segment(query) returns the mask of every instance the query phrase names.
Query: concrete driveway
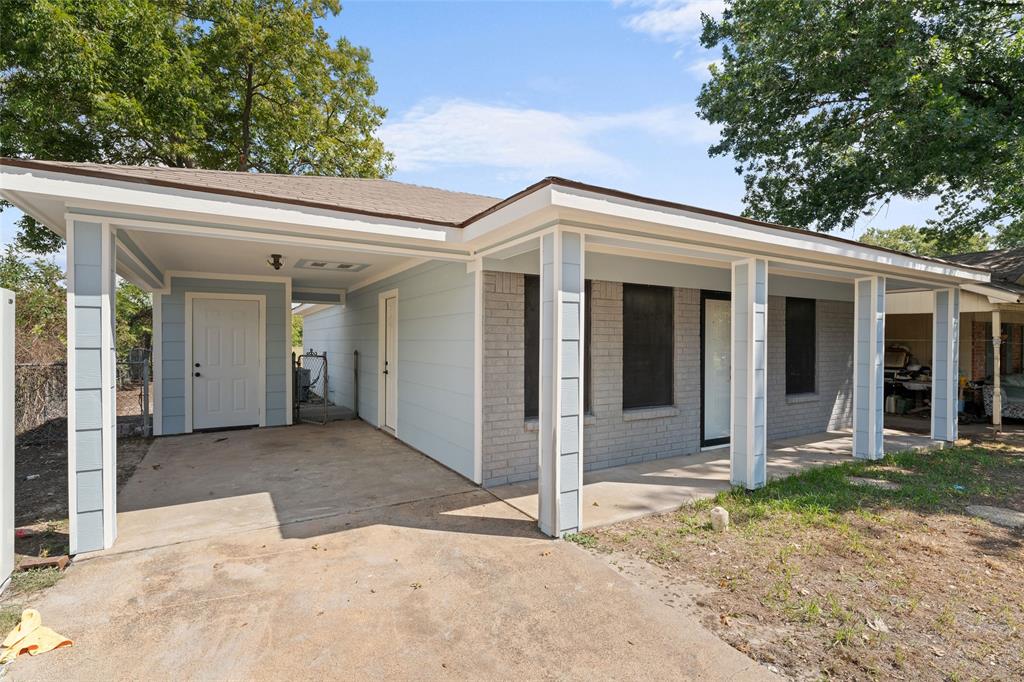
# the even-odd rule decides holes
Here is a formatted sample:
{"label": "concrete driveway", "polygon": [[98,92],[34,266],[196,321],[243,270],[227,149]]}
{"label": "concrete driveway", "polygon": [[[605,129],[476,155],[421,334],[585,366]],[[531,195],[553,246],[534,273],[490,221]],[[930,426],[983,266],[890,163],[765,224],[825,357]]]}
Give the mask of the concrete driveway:
{"label": "concrete driveway", "polygon": [[[282,472],[281,459],[236,460],[237,497],[263,501],[248,506],[235,500],[245,519],[225,521],[232,476],[225,475],[206,502],[181,489],[188,478],[174,478],[174,490],[161,490],[152,474],[183,475],[198,459],[175,461],[162,442],[204,446],[209,435],[161,440],[121,498],[142,507],[123,513],[119,547],[75,562],[65,578],[35,603],[46,624],[75,640],[75,647],[17,661],[11,670],[14,679],[378,679],[387,677],[429,679],[766,679],[770,674],[711,634],[684,608],[649,589],[642,590],[601,559],[569,543],[544,539],[528,516],[358,421],[340,425],[249,432],[252,443],[303,429],[318,429],[324,448],[310,446],[306,457],[349,460],[349,464],[323,464],[322,476],[348,471],[347,500],[336,495],[336,509],[321,509],[331,486],[292,500],[260,490],[248,474]],[[382,477],[404,468],[405,494],[378,495],[364,458],[380,458]],[[139,511],[152,523],[168,523],[166,532],[143,527]],[[310,476],[301,466],[290,481],[300,488]],[[179,501],[164,508],[142,493]],[[398,446],[401,466],[383,461]],[[277,493],[289,486],[285,479],[271,483]]]}

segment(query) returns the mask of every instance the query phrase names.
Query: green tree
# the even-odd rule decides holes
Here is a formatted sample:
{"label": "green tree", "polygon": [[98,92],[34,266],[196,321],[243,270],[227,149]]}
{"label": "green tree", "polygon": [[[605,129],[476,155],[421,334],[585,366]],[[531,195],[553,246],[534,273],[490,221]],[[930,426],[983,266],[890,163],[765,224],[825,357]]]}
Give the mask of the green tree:
{"label": "green tree", "polygon": [[[333,41],[316,20],[341,12],[336,0],[5,0],[0,30],[0,155],[127,164],[147,164],[280,173],[380,177],[393,171],[392,157],[375,134],[387,111],[373,102],[378,85],[370,72],[370,52],[343,39]],[[23,223],[21,245],[39,252],[55,251],[62,244],[59,239],[29,219]]]}
{"label": "green tree", "polygon": [[116,351],[119,356],[125,356],[132,348],[151,348],[152,334],[152,304],[150,294],[130,282],[119,280],[116,295],[115,315],[116,319]]}
{"label": "green tree", "polygon": [[868,228],[859,240],[863,243],[896,250],[921,256],[934,257],[941,257],[963,253],[987,251],[990,247],[990,237],[985,232],[974,233],[954,244],[950,245],[929,231],[922,230],[912,225],[904,225],[892,229]]}
{"label": "green tree", "polygon": [[1000,230],[1000,243],[1024,238],[1024,33],[1024,2],[987,0],[730,0],[720,20],[705,16],[701,42],[706,48],[721,48],[721,61],[697,98],[701,117],[722,127],[720,141],[709,150],[714,155],[732,155],[746,183],[746,211],[754,217],[826,231],[851,228],[859,217],[898,196],[914,199],[938,198],[939,221],[929,223],[927,230],[952,243],[990,227]]}
{"label": "green tree", "polygon": [[303,326],[304,318],[300,315],[296,315],[292,314],[292,324],[291,345],[293,349],[297,349],[301,352],[303,344]]}
{"label": "green tree", "polygon": [[15,325],[16,329],[16,360],[20,363],[50,363],[64,360],[66,349],[66,294],[63,269],[51,260],[40,258],[28,258],[9,243],[0,257],[0,287],[14,291],[16,295]]}

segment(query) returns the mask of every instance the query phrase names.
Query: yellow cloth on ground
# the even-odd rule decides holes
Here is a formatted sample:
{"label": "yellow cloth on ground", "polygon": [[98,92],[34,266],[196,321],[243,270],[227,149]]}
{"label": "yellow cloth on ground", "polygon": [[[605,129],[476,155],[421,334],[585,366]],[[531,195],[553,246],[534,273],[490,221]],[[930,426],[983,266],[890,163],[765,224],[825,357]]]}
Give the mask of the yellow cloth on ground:
{"label": "yellow cloth on ground", "polygon": [[23,653],[27,653],[34,656],[57,648],[73,645],[71,640],[42,625],[40,613],[33,609],[25,609],[22,614],[22,621],[13,628],[2,643],[4,651],[0,659],[0,663],[6,663],[13,660]]}

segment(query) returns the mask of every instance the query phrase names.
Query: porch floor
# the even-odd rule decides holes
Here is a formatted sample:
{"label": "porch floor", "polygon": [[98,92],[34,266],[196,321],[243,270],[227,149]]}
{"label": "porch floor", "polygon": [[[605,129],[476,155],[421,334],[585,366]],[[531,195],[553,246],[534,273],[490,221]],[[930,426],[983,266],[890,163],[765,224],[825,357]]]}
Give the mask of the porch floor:
{"label": "porch floor", "polygon": [[303,424],[292,427],[199,433],[157,439],[131,479],[119,494],[118,539],[108,553],[118,553],[234,534],[261,529],[277,529],[283,538],[310,532],[309,526],[320,532],[334,524],[351,525],[351,515],[372,510],[384,511],[405,503],[472,493],[491,503],[495,500],[469,481],[364,422],[351,420],[319,424]]}
{"label": "porch floor", "polygon": [[[727,446],[695,454],[662,459],[584,473],[583,504],[583,528],[600,527],[651,514],[673,511],[684,503],[710,497],[729,488],[729,451]],[[852,456],[852,434],[847,431],[823,433],[769,443],[768,462],[768,479],[784,477],[810,467],[840,463]],[[537,484],[536,480],[494,488],[490,491],[512,506],[533,518],[537,517]],[[885,448],[887,452],[938,447],[942,444],[923,435],[887,429],[885,433]]]}

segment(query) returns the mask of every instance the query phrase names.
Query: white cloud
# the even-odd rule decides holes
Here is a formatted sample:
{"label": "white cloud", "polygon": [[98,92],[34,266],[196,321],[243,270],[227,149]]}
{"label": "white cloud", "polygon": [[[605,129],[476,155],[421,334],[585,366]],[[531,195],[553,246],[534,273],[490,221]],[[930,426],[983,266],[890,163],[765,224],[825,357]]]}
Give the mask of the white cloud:
{"label": "white cloud", "polygon": [[582,170],[607,173],[622,173],[628,171],[628,163],[601,149],[602,138],[610,134],[634,133],[655,138],[660,142],[678,144],[705,144],[716,139],[718,131],[696,117],[691,107],[665,107],[609,114],[576,114],[482,103],[460,99],[425,101],[381,128],[380,135],[386,146],[395,153],[397,166],[402,171],[419,171],[448,166],[477,166],[519,171],[529,174],[567,174]]}
{"label": "white cloud", "polygon": [[711,75],[709,70],[712,65],[721,65],[721,60],[717,59],[701,59],[692,63],[687,66],[687,71],[703,80],[708,78]]}
{"label": "white cloud", "polygon": [[701,13],[716,17],[721,15],[725,5],[725,0],[620,0],[617,4],[637,10],[626,21],[627,26],[635,31],[670,40],[691,40],[702,28]]}

